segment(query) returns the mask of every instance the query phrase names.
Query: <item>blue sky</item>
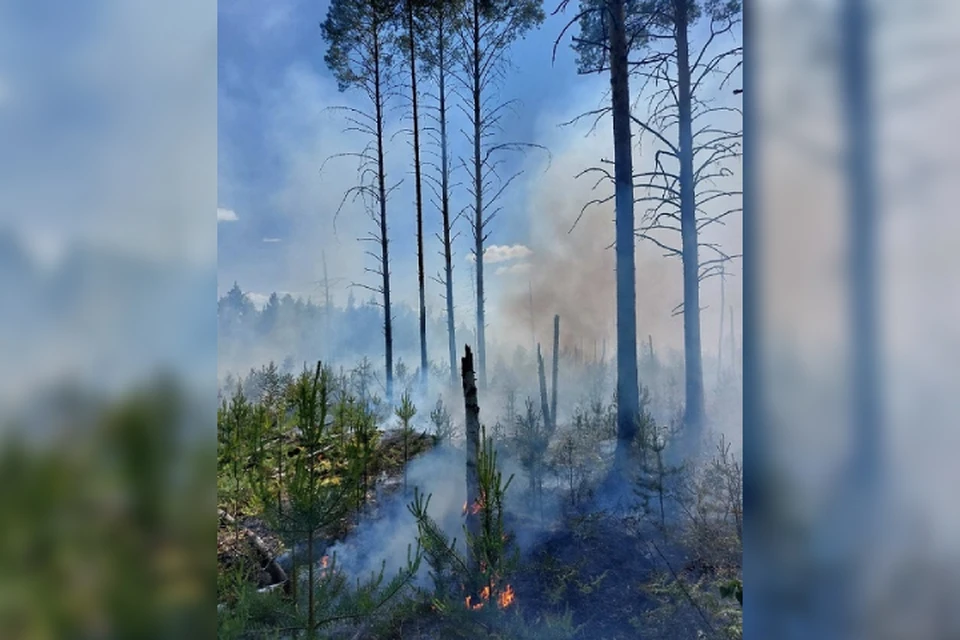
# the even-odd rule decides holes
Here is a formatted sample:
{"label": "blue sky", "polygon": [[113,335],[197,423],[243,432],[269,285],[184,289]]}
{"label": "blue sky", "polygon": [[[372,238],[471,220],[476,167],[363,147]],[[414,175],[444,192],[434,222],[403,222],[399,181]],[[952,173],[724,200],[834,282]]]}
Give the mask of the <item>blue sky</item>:
{"label": "blue sky", "polygon": [[[325,256],[331,278],[336,278],[335,299],[342,304],[352,283],[376,286],[378,277],[364,270],[375,265],[356,239],[372,230],[373,222],[357,207],[343,209],[333,233],[333,215],[346,189],[355,183],[356,161],[344,159],[319,168],[333,154],[360,150],[366,141],[343,131],[345,121],[327,108],[345,105],[367,110],[371,107],[355,92],[340,93],[323,60],[326,49],[319,26],[326,14],[328,2],[235,0],[220,5],[218,52],[218,204],[225,219],[218,224],[219,288],[222,294],[236,281],[259,302],[272,290],[319,298]],[[587,341],[612,335],[613,319],[612,206],[593,210],[572,235],[568,231],[584,203],[598,196],[591,179],[573,180],[576,173],[613,155],[610,120],[602,120],[595,134],[587,136],[588,122],[576,127],[560,127],[561,122],[602,105],[610,80],[602,75],[578,76],[568,34],[552,63],[553,42],[573,13],[549,15],[556,4],[547,2],[547,20],[511,49],[512,69],[500,87],[501,98],[519,100],[518,109],[505,121],[501,141],[531,142],[548,147],[552,160],[538,150],[514,158],[508,169],[524,171],[502,200],[503,210],[491,224],[486,285],[488,316],[496,327],[490,335],[529,340],[529,291],[532,287],[546,323],[559,311]],[[415,303],[417,292],[415,217],[411,151],[407,137],[397,137],[387,147],[388,182],[405,181],[390,199],[388,212],[393,296],[396,301]],[[643,301],[637,317],[642,328],[667,344],[679,343],[683,325],[671,312],[680,299],[680,262],[666,259],[654,245],[640,242],[637,249],[638,291]],[[470,322],[475,311],[469,228],[462,219],[455,247],[455,299],[459,322]],[[441,271],[439,209],[428,202],[424,210],[427,278]],[[454,155],[468,152],[459,115],[452,109]],[[443,310],[442,286],[428,279],[427,304],[434,314]],[[736,253],[740,241],[739,222],[715,238]],[[643,145],[634,158],[637,171],[653,156]],[[726,304],[739,304],[738,285],[727,290]],[[387,130],[392,134],[405,125],[397,111]],[[454,210],[464,206],[465,190],[454,191]],[[719,293],[705,285],[703,299],[708,301]],[[358,298],[370,298],[370,292],[354,288]],[[461,171],[453,180],[467,179]]]}
{"label": "blue sky", "polygon": [[[286,0],[270,3],[242,0],[221,4],[219,15],[219,205],[236,213],[237,221],[220,225],[219,262],[222,290],[236,280],[251,291],[286,290],[302,291],[307,277],[294,273],[303,262],[291,256],[310,253],[294,247],[313,209],[335,206],[348,183],[319,176],[319,168],[326,156],[364,143],[336,133],[343,123],[333,114],[320,114],[325,105],[361,104],[357,95],[339,93],[322,59],[326,49],[319,27],[329,3]],[[576,76],[570,46],[561,46],[556,64],[551,64],[551,47],[567,16],[548,17],[543,26],[515,45],[511,55],[515,67],[501,87],[503,98],[520,100],[520,106],[506,123],[502,140],[539,142],[545,111],[557,111],[593,80]],[[413,211],[412,176],[406,176],[402,187],[391,202],[391,241],[394,249],[393,272],[400,282],[409,281],[415,242]],[[494,224],[491,244],[506,245],[526,243],[526,217],[516,210],[524,189],[521,181],[511,192],[510,206]],[[432,234],[440,229],[435,207],[426,206],[429,260],[440,249]],[[331,275],[352,280],[362,278],[355,263],[346,264],[328,258]],[[466,227],[458,244],[460,279],[468,279]],[[344,232],[340,248],[328,247],[331,254],[362,251]],[[410,152],[399,140],[389,148],[395,162],[405,162]],[[329,245],[330,239],[320,240],[311,229],[312,246]],[[313,125],[322,125],[328,137],[318,140]],[[529,160],[538,164],[546,157],[540,152],[531,152]],[[341,175],[348,176],[352,161],[344,160]],[[317,196],[314,203],[302,191]],[[461,145],[462,136],[455,136],[456,144]],[[315,184],[309,184],[311,167]]]}

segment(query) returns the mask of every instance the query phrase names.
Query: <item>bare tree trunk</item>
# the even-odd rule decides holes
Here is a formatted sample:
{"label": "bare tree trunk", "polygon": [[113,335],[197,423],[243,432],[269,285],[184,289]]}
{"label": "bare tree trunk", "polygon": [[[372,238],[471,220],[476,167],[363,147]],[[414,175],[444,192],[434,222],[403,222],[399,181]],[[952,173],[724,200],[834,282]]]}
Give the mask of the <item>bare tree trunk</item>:
{"label": "bare tree trunk", "polygon": [[425,275],[424,264],[423,207],[420,150],[418,102],[416,64],[416,47],[413,5],[412,0],[407,0],[407,20],[409,45],[411,84],[414,158],[416,205],[418,257],[418,284],[419,288],[420,352],[421,359],[420,370],[420,381],[421,391],[425,394],[427,390],[428,368],[426,333]]}
{"label": "bare tree trunk", "polygon": [[377,146],[377,160],[380,215],[380,227],[381,261],[383,297],[385,353],[386,392],[387,402],[393,402],[393,358],[392,326],[387,225],[386,192],[386,183],[383,138],[384,134],[383,129],[384,116],[383,111],[383,99],[381,90],[380,49],[379,37],[374,42],[374,73]]}
{"label": "bare tree trunk", "polygon": [[454,305],[451,223],[449,193],[449,164],[447,130],[446,80],[445,51],[444,13],[439,16],[438,62],[439,116],[441,155],[441,204],[443,223],[444,275],[446,299],[448,342],[450,365],[451,386],[455,386],[457,379],[457,364]]}
{"label": "bare tree trunk", "polygon": [[483,271],[484,229],[483,202],[483,181],[481,151],[483,125],[481,118],[481,72],[480,59],[481,53],[480,0],[473,0],[473,79],[472,96],[473,118],[474,184],[475,207],[474,234],[476,261],[476,299],[478,375],[480,388],[486,388],[485,310]]}
{"label": "bare tree trunk", "polygon": [[629,459],[631,444],[635,436],[639,404],[639,390],[637,357],[634,206],[632,148],[630,125],[630,102],[625,25],[625,0],[613,0],[610,4],[612,16],[610,23],[610,63],[615,165],[616,248],[617,334],[617,431],[616,468],[622,472]]}
{"label": "bare tree trunk", "polygon": [[704,404],[700,315],[698,239],[694,183],[691,85],[688,38],[688,2],[684,0],[674,0],[674,28],[677,57],[677,93],[678,111],[682,255],[684,292],[683,299],[685,370],[685,424],[688,443],[697,448],[704,424]]}
{"label": "bare tree trunk", "polygon": [[554,320],[553,351],[552,376],[551,397],[551,423],[556,429],[557,419],[557,411],[558,391],[557,387],[558,379],[559,357],[559,329],[560,319],[559,315],[555,315]]}
{"label": "bare tree trunk", "polygon": [[[480,534],[480,520],[474,509],[480,498],[480,492],[478,470],[478,460],[480,444],[480,424],[478,398],[473,356],[469,346],[465,346],[465,354],[461,361],[462,381],[465,409],[466,453],[466,477],[467,503],[466,522],[467,530],[474,539],[478,538]],[[473,571],[479,570],[479,562],[472,550],[472,546],[468,542],[467,546],[468,560]]]}

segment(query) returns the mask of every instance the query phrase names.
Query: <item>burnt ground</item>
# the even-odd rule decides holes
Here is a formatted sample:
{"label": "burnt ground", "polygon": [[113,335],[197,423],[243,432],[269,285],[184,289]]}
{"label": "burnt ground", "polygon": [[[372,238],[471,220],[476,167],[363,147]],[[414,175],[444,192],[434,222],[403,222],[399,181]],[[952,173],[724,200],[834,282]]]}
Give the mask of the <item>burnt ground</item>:
{"label": "burnt ground", "polygon": [[646,544],[622,518],[603,514],[585,514],[571,517],[564,527],[546,535],[528,554],[513,582],[522,606],[531,612],[572,613],[573,625],[580,628],[577,638],[638,638],[637,627],[641,614],[650,604],[641,588],[656,565]]}
{"label": "burnt ground", "polygon": [[[617,515],[610,505],[594,499],[578,510],[570,509],[552,525],[545,525],[537,515],[506,515],[505,527],[518,539],[523,538],[525,550],[517,570],[508,578],[516,594],[516,605],[494,617],[492,612],[470,612],[454,603],[455,611],[439,612],[421,597],[419,602],[394,603],[375,617],[380,620],[366,629],[325,630],[324,637],[362,639],[433,640],[456,638],[566,638],[610,640],[669,637],[687,637],[683,632],[666,636],[652,632],[648,625],[651,614],[661,602],[649,594],[649,586],[664,569],[664,561],[650,544],[651,535],[621,513]],[[402,472],[402,439],[397,432],[382,435],[377,470],[381,480],[370,499],[373,503],[400,488],[396,475]],[[271,548],[282,549],[279,539],[253,517],[241,521],[255,531]],[[430,436],[417,435],[409,443],[410,459],[433,445]],[[562,624],[554,632],[544,620],[561,618],[567,614],[576,633],[562,632]],[[689,572],[678,549],[670,550],[661,547],[658,551],[666,554],[681,573]],[[699,620],[680,625],[695,636]],[[332,544],[334,537],[323,543]]]}

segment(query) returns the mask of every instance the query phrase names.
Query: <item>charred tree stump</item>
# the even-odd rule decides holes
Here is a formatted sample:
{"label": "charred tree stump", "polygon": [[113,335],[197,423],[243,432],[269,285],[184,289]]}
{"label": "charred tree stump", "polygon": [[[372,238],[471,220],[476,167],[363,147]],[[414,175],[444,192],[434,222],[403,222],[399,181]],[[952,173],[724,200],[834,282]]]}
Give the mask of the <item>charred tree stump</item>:
{"label": "charred tree stump", "polygon": [[[480,444],[480,424],[477,385],[472,352],[469,346],[465,346],[465,354],[461,361],[461,370],[465,409],[466,453],[466,529],[473,541],[480,538],[480,525],[479,512],[480,492],[478,468],[478,460]],[[467,548],[468,562],[472,571],[479,572],[479,561],[472,547],[471,540],[468,540]]]}

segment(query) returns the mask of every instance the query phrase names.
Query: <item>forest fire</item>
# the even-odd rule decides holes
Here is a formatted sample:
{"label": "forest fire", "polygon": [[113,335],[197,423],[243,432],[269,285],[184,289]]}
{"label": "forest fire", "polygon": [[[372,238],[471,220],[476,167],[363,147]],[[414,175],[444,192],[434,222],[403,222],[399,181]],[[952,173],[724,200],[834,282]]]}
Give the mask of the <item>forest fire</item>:
{"label": "forest fire", "polygon": [[328,569],[330,566],[330,559],[328,555],[323,555],[320,560],[320,577],[324,578],[328,576]]}
{"label": "forest fire", "polygon": [[[472,603],[472,596],[466,596],[465,601],[465,608],[472,610],[481,610],[490,599],[491,593],[491,587],[488,585],[483,588],[479,595],[478,602]],[[502,609],[509,607],[515,600],[515,593],[511,585],[508,584],[504,590],[496,596],[497,605]]]}
{"label": "forest fire", "polygon": [[[479,514],[483,507],[482,500],[478,499],[473,505],[469,512],[473,515]],[[462,508],[462,514],[467,516],[468,510],[468,503],[465,501]]]}
{"label": "forest fire", "polygon": [[498,599],[498,603],[501,609],[506,608],[512,604],[515,599],[515,593],[511,585],[507,585],[504,591],[499,595]]}

